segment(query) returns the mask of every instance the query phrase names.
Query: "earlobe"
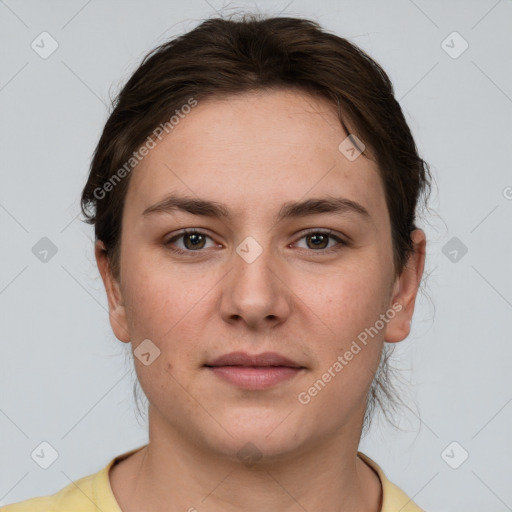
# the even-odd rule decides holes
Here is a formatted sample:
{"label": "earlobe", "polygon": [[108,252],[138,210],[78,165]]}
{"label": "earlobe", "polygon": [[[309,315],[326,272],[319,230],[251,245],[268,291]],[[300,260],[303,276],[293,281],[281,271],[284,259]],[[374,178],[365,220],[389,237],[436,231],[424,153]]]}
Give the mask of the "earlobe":
{"label": "earlobe", "polygon": [[129,342],[130,338],[126,318],[126,311],[122,295],[119,284],[112,274],[109,258],[104,243],[98,240],[95,245],[95,255],[99,271],[105,288],[108,301],[109,311],[109,320],[115,336],[122,342]]}
{"label": "earlobe", "polygon": [[392,320],[387,324],[384,337],[385,341],[391,343],[402,341],[409,335],[411,327],[411,323],[415,305],[415,301],[423,273],[425,261],[426,237],[424,232],[420,229],[415,229],[410,235],[413,242],[413,251],[410,255],[407,263],[400,276],[396,279],[393,290],[392,296],[391,305],[399,303],[402,307]]}

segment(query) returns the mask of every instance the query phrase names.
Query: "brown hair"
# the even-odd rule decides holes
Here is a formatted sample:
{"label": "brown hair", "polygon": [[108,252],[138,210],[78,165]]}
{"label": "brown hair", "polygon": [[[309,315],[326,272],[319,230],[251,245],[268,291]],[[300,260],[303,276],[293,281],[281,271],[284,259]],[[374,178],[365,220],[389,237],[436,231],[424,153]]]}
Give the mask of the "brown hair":
{"label": "brown hair", "polygon": [[[363,51],[345,39],[322,30],[319,24],[311,20],[285,17],[266,18],[248,13],[237,20],[218,18],[208,19],[189,32],[165,43],[149,52],[113,102],[113,110],[106,123],[92,159],[89,177],[81,196],[81,206],[87,222],[94,225],[96,238],[105,244],[113,276],[119,278],[121,218],[132,167],[137,164],[138,149],[184,105],[210,97],[217,97],[273,88],[293,88],[325,98],[336,108],[340,122],[348,134],[355,134],[366,146],[363,156],[375,159],[380,171],[391,221],[394,266],[396,275],[401,273],[413,248],[410,232],[415,229],[417,203],[421,195],[430,189],[430,169],[420,156],[399,104],[395,99],[392,84],[384,70]],[[368,396],[366,426],[375,402],[382,406],[393,399],[387,368],[389,350],[384,350],[380,365]],[[353,127],[350,132],[345,125],[346,120]]]}

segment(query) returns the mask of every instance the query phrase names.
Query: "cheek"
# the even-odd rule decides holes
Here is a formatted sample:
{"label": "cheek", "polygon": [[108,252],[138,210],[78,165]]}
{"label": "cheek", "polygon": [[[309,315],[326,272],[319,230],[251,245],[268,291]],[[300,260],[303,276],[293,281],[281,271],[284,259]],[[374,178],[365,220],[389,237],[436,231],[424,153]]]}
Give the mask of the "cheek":
{"label": "cheek", "polygon": [[162,265],[155,265],[145,258],[137,258],[133,255],[126,259],[126,271],[123,292],[126,298],[127,314],[128,323],[134,335],[162,341],[172,339],[178,329],[181,337],[187,337],[187,327],[193,327],[194,323],[189,320],[196,314],[201,302],[208,287],[208,283],[203,279],[200,286],[192,285],[175,269],[169,269]]}
{"label": "cheek", "polygon": [[375,375],[380,359],[383,343],[384,329],[376,329],[375,324],[382,312],[380,299],[377,290],[369,286],[365,289],[347,286],[342,290],[332,294],[323,305],[322,320],[330,329],[323,329],[326,335],[317,337],[314,341],[317,364],[305,385],[300,391],[306,394],[301,397],[316,404],[311,410],[319,412],[334,407],[331,421],[335,423],[365,402],[365,396]]}
{"label": "cheek", "polygon": [[295,288],[296,294],[301,300],[314,314],[320,323],[324,325],[332,335],[339,336],[340,341],[356,336],[362,330],[374,324],[387,305],[390,275],[373,259],[361,257],[357,263],[330,271],[328,274],[304,277],[298,276]]}
{"label": "cheek", "polygon": [[145,339],[149,339],[157,348],[158,355],[150,365],[146,366],[133,357],[140,385],[151,402],[159,403],[164,397],[182,393],[182,389],[179,382],[186,382],[188,372],[197,365],[201,353],[198,347],[200,340],[201,322],[194,321],[201,309],[200,300],[205,291],[198,290],[197,296],[190,292],[198,287],[185,287],[177,275],[166,272],[155,272],[148,265],[131,267],[129,277],[125,279],[124,292],[127,298],[127,318],[132,341],[132,351]]}
{"label": "cheek", "polygon": [[386,312],[390,277],[376,257],[370,258],[365,257],[350,266],[337,271],[328,276],[311,280],[309,285],[302,288],[300,296],[307,298],[303,301],[315,315],[311,317],[323,334],[319,331],[314,343],[318,364],[311,379],[311,392],[323,396],[316,401],[323,403],[342,400],[349,395],[357,402],[356,397],[362,398],[372,381],[380,360],[386,324],[382,322],[380,315]]}

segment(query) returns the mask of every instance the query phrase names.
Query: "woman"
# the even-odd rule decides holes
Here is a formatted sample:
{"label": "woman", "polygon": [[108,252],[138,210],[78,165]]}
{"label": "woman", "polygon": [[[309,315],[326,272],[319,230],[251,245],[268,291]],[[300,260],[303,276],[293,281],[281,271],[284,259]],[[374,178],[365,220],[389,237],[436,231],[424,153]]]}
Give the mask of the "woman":
{"label": "woman", "polygon": [[98,473],[83,478],[56,493],[5,507],[6,512],[45,510],[60,511],[278,511],[410,512],[422,510],[399,488],[388,481],[380,466],[357,449],[375,402],[384,404],[386,347],[407,338],[425,260],[426,234],[415,226],[417,201],[429,185],[429,168],[419,156],[387,75],[372,59],[348,41],[323,31],[312,21],[290,18],[245,18],[239,20],[209,19],[192,31],[151,51],[120,93],[96,149],[82,199],[83,212],[95,227],[97,264],[107,292],[112,330],[120,341],[131,344],[138,380],[149,402],[149,443],[114,459]]}

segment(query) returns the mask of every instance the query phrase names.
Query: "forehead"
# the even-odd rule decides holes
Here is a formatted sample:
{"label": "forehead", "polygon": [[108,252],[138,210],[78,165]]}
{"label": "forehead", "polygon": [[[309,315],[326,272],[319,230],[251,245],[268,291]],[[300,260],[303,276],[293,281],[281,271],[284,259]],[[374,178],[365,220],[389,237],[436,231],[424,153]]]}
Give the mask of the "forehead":
{"label": "forehead", "polygon": [[130,198],[126,204],[134,206],[141,213],[149,206],[171,192],[218,199],[232,204],[240,215],[276,203],[325,195],[342,195],[365,205],[369,211],[385,207],[383,187],[376,164],[362,155],[350,161],[340,149],[340,145],[348,136],[338,118],[334,105],[325,99],[296,90],[267,90],[220,98],[211,98],[201,101],[186,114],[182,114],[170,133],[164,136],[149,152],[134,170],[128,192]]}

